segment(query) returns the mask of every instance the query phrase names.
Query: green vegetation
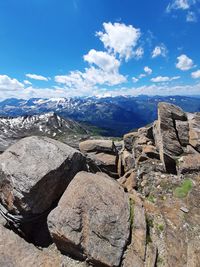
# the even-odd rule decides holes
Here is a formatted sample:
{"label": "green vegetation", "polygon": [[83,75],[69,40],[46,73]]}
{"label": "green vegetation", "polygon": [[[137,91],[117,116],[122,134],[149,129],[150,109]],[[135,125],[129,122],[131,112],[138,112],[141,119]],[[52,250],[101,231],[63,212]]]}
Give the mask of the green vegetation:
{"label": "green vegetation", "polygon": [[185,179],[181,185],[181,186],[176,188],[174,191],[175,198],[176,197],[181,198],[185,198],[191,190],[193,185],[192,182],[192,180],[190,179]]}
{"label": "green vegetation", "polygon": [[163,258],[162,258],[159,256],[158,255],[157,262],[157,266],[162,266],[164,262]]}
{"label": "green vegetation", "polygon": [[156,227],[157,229],[160,233],[164,231],[164,225],[162,224],[157,224]]}
{"label": "green vegetation", "polygon": [[131,198],[129,198],[130,210],[130,221],[131,229],[133,227],[134,219],[134,204],[135,204],[133,199]]}
{"label": "green vegetation", "polygon": [[156,201],[156,198],[152,195],[150,195],[147,197],[148,201],[149,201],[153,203],[157,202]]}

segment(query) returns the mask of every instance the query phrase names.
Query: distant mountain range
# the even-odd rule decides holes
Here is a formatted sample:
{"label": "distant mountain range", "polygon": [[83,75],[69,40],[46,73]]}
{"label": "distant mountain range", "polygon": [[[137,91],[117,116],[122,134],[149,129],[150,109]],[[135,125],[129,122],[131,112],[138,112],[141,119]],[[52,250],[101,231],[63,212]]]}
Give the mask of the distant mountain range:
{"label": "distant mountain range", "polygon": [[87,127],[76,122],[70,119],[66,120],[57,115],[53,112],[49,112],[41,115],[36,115],[20,116],[15,118],[13,117],[0,117],[0,152],[5,150],[9,146],[14,143],[21,138],[33,135],[47,136],[56,139],[60,140],[71,145],[75,147],[81,139],[85,136],[91,135],[91,131]]}
{"label": "distant mountain range", "polygon": [[33,98],[28,100],[18,99],[7,99],[1,102],[0,103],[0,116],[11,116],[15,117],[19,116],[38,115],[49,112],[54,112],[58,115],[68,120],[71,119],[80,122],[96,126],[104,129],[104,135],[115,136],[120,136],[133,129],[141,127],[153,121],[157,118],[157,106],[158,102],[167,102],[172,103],[181,107],[186,111],[191,112],[200,112],[200,98],[196,97],[174,96],[169,96],[165,97],[157,96],[151,97],[147,96],[129,97],[119,96],[117,97],[112,97],[100,98],[96,97],[74,98],[59,98],[43,99]]}

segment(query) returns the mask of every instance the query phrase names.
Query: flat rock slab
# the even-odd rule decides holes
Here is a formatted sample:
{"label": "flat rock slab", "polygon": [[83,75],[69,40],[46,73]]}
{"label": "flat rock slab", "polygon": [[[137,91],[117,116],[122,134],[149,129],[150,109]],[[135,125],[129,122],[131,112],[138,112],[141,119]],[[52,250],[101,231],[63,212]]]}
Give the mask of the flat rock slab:
{"label": "flat rock slab", "polygon": [[4,153],[0,155],[0,199],[3,205],[11,212],[17,214],[24,214],[29,213],[34,214],[38,214],[42,213],[50,208],[53,202],[59,198],[77,172],[84,169],[85,163],[85,157],[78,151],[62,143],[46,137],[28,137],[21,140],[6,150]]}
{"label": "flat rock slab", "polygon": [[58,207],[51,212],[48,217],[48,226],[53,239],[59,249],[64,253],[70,254],[75,257],[83,259],[87,258],[98,267],[98,263],[102,266],[119,266],[129,237],[130,224],[129,219],[130,214],[129,207],[129,200],[123,189],[117,182],[110,178],[102,175],[93,174],[84,172],[79,172],[74,178],[63,195],[58,205]]}
{"label": "flat rock slab", "polygon": [[101,152],[105,153],[116,154],[116,148],[113,141],[111,140],[104,140],[99,139],[95,140],[88,140],[81,142],[80,141],[79,148],[82,153],[89,153],[94,152],[101,153]]}

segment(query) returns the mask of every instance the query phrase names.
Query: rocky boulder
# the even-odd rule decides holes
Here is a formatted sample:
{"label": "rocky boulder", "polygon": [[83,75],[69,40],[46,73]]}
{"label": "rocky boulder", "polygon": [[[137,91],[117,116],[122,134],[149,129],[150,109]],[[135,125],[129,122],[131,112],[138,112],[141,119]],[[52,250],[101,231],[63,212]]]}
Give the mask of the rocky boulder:
{"label": "rocky boulder", "polygon": [[79,148],[82,153],[89,153],[93,152],[100,153],[107,153],[115,155],[116,153],[116,148],[113,141],[111,140],[103,140],[99,139],[101,140],[88,140],[81,142],[80,141]]}
{"label": "rocky boulder", "polygon": [[112,140],[87,140],[80,143],[79,146],[80,151],[86,155],[89,168],[90,171],[95,173],[101,171],[108,174],[109,175],[114,178],[118,178],[117,169],[116,164],[117,166],[118,154],[118,148],[122,145],[118,143],[117,148]]}
{"label": "rocky boulder", "polygon": [[123,189],[117,182],[110,178],[103,175],[92,174],[84,172],[80,172],[75,177],[68,187],[60,200],[57,208],[52,211],[48,217],[48,223],[50,232],[54,241],[59,249],[64,253],[69,254],[81,259],[85,259],[86,258],[96,266],[119,266],[129,238],[129,229],[130,225],[129,218],[130,214],[129,209],[129,203],[128,198]]}
{"label": "rocky boulder", "polygon": [[[176,172],[175,166],[174,157],[180,156],[183,152],[183,149],[181,144],[177,129],[176,128],[177,121],[187,121],[187,117],[185,112],[180,108],[172,104],[167,103],[163,103],[161,102],[158,106],[158,119],[159,120],[154,123],[154,136],[155,142],[160,154],[160,158],[162,161],[165,167],[166,171],[171,172]],[[178,125],[179,125],[180,128],[180,122]],[[185,137],[184,140],[186,139]]]}
{"label": "rocky boulder", "polygon": [[9,212],[25,216],[31,214],[40,214],[46,211],[51,207],[53,202],[57,200],[62,194],[76,173],[85,168],[85,157],[78,151],[62,143],[46,137],[28,137],[21,140],[7,149],[4,153],[0,155],[0,200],[3,205]]}

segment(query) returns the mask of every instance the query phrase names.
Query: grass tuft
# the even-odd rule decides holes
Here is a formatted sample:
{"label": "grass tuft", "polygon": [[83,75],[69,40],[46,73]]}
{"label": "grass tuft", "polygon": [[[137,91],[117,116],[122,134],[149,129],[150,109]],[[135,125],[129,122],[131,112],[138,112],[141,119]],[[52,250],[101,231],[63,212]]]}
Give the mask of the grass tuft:
{"label": "grass tuft", "polygon": [[176,188],[174,191],[175,198],[176,197],[181,198],[185,198],[191,190],[193,185],[192,180],[190,179],[185,179],[181,185],[181,186]]}

